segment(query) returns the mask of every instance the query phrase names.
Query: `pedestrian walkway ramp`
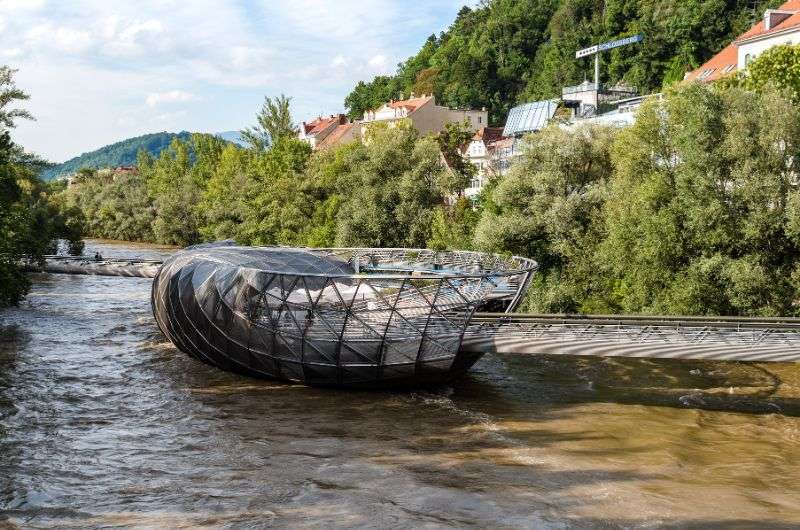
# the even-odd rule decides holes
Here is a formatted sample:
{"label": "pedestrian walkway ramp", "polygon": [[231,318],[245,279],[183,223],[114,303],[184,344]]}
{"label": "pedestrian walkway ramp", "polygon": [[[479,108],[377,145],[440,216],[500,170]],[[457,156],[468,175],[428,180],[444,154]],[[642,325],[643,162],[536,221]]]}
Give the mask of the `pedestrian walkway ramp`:
{"label": "pedestrian walkway ramp", "polygon": [[585,315],[547,315],[492,313],[476,313],[465,333],[462,348],[468,352],[496,352],[526,354],[543,354],[737,361],[780,362],[800,362],[800,319],[792,318],[698,317],[621,316]]}

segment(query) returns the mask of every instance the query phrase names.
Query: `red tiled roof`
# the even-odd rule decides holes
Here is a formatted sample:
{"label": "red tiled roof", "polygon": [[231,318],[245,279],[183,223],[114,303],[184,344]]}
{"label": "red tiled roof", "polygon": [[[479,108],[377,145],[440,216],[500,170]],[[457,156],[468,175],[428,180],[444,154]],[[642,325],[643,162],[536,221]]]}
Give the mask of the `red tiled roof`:
{"label": "red tiled roof", "polygon": [[483,140],[487,144],[498,140],[503,138],[502,134],[503,130],[503,127],[481,127],[475,134],[472,139],[475,140]]}
{"label": "red tiled roof", "polygon": [[763,18],[721,51],[698,68],[689,73],[684,80],[688,81],[697,80],[705,82],[710,82],[735,71],[738,61],[737,43],[753,38],[771,34],[795,27],[800,27],[800,0],[789,0],[779,7],[778,11],[798,11],[766,31]]}
{"label": "red tiled roof", "polygon": [[514,138],[505,137],[495,141],[491,143],[491,148],[512,147],[514,142]]}
{"label": "red tiled roof", "polygon": [[735,44],[731,43],[705,63],[694,71],[690,72],[685,79],[688,81],[697,80],[706,82],[710,82],[735,71],[738,60],[738,52]]}
{"label": "red tiled roof", "polygon": [[406,108],[409,114],[422,106],[432,99],[431,96],[426,96],[424,97],[419,97],[403,100],[390,102],[388,105],[392,108]]}
{"label": "red tiled roof", "polygon": [[335,129],[318,144],[317,147],[319,149],[332,146],[338,143],[342,138],[346,134],[350,131],[355,124],[353,123],[339,124]]}
{"label": "red tiled roof", "polygon": [[306,135],[314,135],[326,129],[331,125],[340,119],[336,116],[331,116],[323,118],[321,117],[307,123],[305,122],[303,123],[304,131]]}
{"label": "red tiled roof", "polygon": [[[745,40],[747,39],[777,32],[796,26],[800,25],[800,13],[795,13],[768,30],[765,27],[763,18],[749,30],[739,37],[737,41]],[[789,0],[779,7],[777,11],[800,11],[800,0]]]}

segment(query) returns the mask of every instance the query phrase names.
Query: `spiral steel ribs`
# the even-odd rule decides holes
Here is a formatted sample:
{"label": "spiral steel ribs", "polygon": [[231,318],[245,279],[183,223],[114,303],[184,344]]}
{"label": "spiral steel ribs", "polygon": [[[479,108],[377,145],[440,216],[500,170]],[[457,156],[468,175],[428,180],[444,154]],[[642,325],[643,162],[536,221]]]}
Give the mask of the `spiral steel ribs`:
{"label": "spiral steel ribs", "polygon": [[192,246],[167,259],[154,282],[152,294],[153,311],[160,329],[178,348],[200,360],[223,369],[249,375],[322,385],[378,386],[447,380],[466,371],[482,354],[460,352],[464,332],[476,310],[492,300],[505,301],[510,312],[519,301],[537,264],[529,259],[468,252],[442,252],[402,249],[324,249],[252,248],[221,244]]}

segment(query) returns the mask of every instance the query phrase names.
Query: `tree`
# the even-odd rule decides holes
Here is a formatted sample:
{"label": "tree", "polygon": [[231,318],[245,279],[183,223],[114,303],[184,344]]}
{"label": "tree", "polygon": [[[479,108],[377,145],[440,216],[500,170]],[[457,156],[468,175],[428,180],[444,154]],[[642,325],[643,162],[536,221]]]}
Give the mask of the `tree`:
{"label": "tree", "polygon": [[478,170],[464,155],[463,150],[474,134],[469,127],[469,121],[461,123],[447,123],[444,130],[437,137],[438,144],[449,169],[444,178],[442,184],[443,189],[448,193],[460,197],[464,189],[468,187],[471,181],[477,174]]}
{"label": "tree", "polygon": [[640,44],[618,48],[603,54],[602,82],[613,83],[623,81],[647,94],[683,77],[685,72],[700,65],[752,25],[752,13],[781,4],[780,0],[602,0],[484,0],[473,8],[461,8],[448,30],[427,39],[416,54],[398,65],[395,75],[376,77],[370,81],[358,83],[344,101],[352,119],[360,118],[363,112],[400,95],[433,93],[440,104],[456,107],[488,108],[490,125],[503,125],[511,107],[519,103],[559,97],[563,86],[578,83],[593,76],[592,60],[575,60],[575,51],[602,42],[642,33],[646,39]]}
{"label": "tree", "polygon": [[7,66],[0,66],[0,130],[14,128],[16,119],[24,119],[33,120],[33,117],[27,110],[18,108],[10,108],[15,102],[24,101],[29,99],[29,95],[24,92],[16,86],[13,77],[17,70],[12,69]]}
{"label": "tree", "polygon": [[695,83],[670,90],[663,102],[653,101],[642,109],[634,126],[622,132],[613,152],[615,174],[605,208],[607,236],[599,248],[598,258],[613,286],[613,296],[621,311],[668,314],[797,315],[800,269],[796,175],[800,169],[800,111],[783,94],[769,87],[759,94],[736,87],[708,86]]}
{"label": "tree", "polygon": [[742,86],[751,90],[761,91],[770,85],[787,91],[795,104],[800,103],[800,45],[781,45],[766,50],[751,63],[740,77]]}
{"label": "tree", "polygon": [[555,125],[527,137],[522,157],[498,183],[492,194],[490,207],[486,208],[475,232],[475,243],[479,249],[496,252],[506,252],[533,257],[539,263],[540,269],[531,288],[526,308],[539,312],[561,312],[594,311],[603,307],[603,289],[594,285],[601,280],[594,262],[594,252],[603,235],[601,214],[612,173],[611,152],[615,130],[603,127],[579,127],[568,131]]}
{"label": "tree", "polygon": [[10,107],[17,102],[26,100],[29,96],[16,87],[13,77],[15,71],[3,65],[0,69],[0,306],[17,303],[28,290],[30,283],[20,267],[20,261],[24,258],[35,258],[41,256],[40,249],[31,248],[28,229],[31,223],[31,211],[24,205],[25,195],[18,181],[21,168],[15,162],[15,158],[19,153],[19,149],[12,143],[9,129],[15,127],[15,120],[20,118],[31,119],[31,115],[21,109]]}
{"label": "tree", "polygon": [[252,149],[262,151],[280,139],[297,135],[298,130],[294,123],[290,111],[291,98],[282,94],[275,98],[265,97],[261,110],[257,116],[257,125],[240,131],[243,140],[249,144]]}
{"label": "tree", "polygon": [[284,136],[279,138],[269,151],[255,153],[249,161],[245,187],[237,192],[243,197],[244,205],[242,222],[237,231],[236,239],[243,243],[255,245],[299,245],[302,231],[307,228],[314,204],[306,198],[301,187],[300,179],[308,161],[311,149],[309,144],[293,137]]}
{"label": "tree", "polygon": [[349,95],[345,98],[344,105],[348,111],[348,115],[352,120],[361,119],[366,111],[371,110],[392,99],[397,99],[400,93],[403,88],[398,80],[393,77],[387,76],[376,76],[371,82],[367,83],[363,81],[359,81]]}
{"label": "tree", "polygon": [[435,208],[443,204],[444,194],[441,184],[445,169],[441,163],[439,147],[436,140],[430,137],[419,139],[415,130],[402,126],[390,128],[373,123],[367,144],[343,149],[347,159],[340,165],[335,184],[336,193],[341,200],[337,215],[336,244],[344,246],[423,247],[431,236],[431,225]]}

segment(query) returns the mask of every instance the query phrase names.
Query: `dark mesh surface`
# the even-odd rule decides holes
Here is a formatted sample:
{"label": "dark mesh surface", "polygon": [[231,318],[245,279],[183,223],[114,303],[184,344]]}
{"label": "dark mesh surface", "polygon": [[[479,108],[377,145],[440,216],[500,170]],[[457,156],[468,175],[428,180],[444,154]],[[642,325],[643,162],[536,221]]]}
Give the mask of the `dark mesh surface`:
{"label": "dark mesh surface", "polygon": [[153,284],[153,310],[161,331],[180,349],[198,359],[221,368],[251,375],[317,384],[378,386],[386,384],[442,380],[464,372],[478,359],[475,355],[459,353],[463,333],[473,313],[488,300],[504,299],[516,304],[536,263],[520,258],[506,258],[470,252],[441,252],[401,249],[308,249],[239,247],[225,243],[190,247],[167,260]]}

